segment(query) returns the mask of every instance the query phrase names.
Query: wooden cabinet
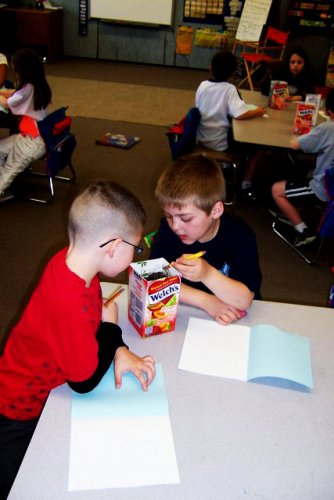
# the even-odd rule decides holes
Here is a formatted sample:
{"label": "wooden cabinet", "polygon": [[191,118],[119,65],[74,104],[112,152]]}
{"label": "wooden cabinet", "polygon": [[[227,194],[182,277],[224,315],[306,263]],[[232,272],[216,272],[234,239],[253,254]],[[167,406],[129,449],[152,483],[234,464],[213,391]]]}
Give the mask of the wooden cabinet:
{"label": "wooden cabinet", "polygon": [[34,49],[43,57],[50,61],[54,60],[62,56],[63,52],[63,31],[62,20],[63,12],[61,9],[53,10],[41,10],[30,8],[5,8],[0,9],[0,29],[6,33],[6,39],[2,44],[6,46],[8,52],[12,52],[18,48],[25,47],[30,47]]}

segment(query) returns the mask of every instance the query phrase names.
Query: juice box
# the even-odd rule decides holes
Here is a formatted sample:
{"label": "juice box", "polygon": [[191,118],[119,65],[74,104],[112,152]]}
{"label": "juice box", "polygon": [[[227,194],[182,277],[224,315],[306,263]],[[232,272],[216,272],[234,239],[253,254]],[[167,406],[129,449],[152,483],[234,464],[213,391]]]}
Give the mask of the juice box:
{"label": "juice box", "polygon": [[312,126],[316,126],[317,122],[317,119],[320,106],[322,97],[321,94],[306,94],[305,103],[309,103],[314,104],[315,108],[315,111],[312,118]]}
{"label": "juice box", "polygon": [[308,103],[298,103],[297,106],[296,115],[293,128],[293,133],[297,135],[303,135],[309,133],[311,129],[312,123],[312,118],[314,114],[315,110],[314,104]]}
{"label": "juice box", "polygon": [[271,108],[283,110],[286,106],[285,97],[289,95],[288,87],[288,83],[284,81],[278,80],[272,80],[270,84],[270,90],[268,100],[268,106]]}
{"label": "juice box", "polygon": [[131,264],[129,270],[129,295],[128,316],[131,323],[143,338],[158,334],[172,332],[175,328],[176,319],[181,283],[181,275],[163,258],[158,258]]}

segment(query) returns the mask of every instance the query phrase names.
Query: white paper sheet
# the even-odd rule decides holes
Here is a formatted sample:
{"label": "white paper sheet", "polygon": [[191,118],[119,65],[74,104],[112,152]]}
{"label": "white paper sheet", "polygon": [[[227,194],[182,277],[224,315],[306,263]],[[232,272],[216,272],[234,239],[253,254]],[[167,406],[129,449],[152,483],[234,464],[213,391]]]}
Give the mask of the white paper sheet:
{"label": "white paper sheet", "polygon": [[179,365],[180,369],[207,375],[212,375],[246,381],[255,381],[293,388],[297,390],[312,389],[313,384],[310,347],[308,338],[292,333],[286,332],[270,324],[258,325],[251,327],[237,325],[223,326],[213,321],[190,318],[187,329]]}
{"label": "white paper sheet", "polygon": [[215,322],[196,318],[190,318],[187,329],[183,347],[179,364],[180,369],[191,371],[203,374],[231,378],[246,381],[247,377],[248,356],[250,331],[249,327],[233,325],[234,326],[222,326]]}
{"label": "white paper sheet", "polygon": [[84,395],[73,394],[69,476],[69,491],[75,490],[129,487],[158,484],[180,483],[177,465],[168,408],[161,367],[158,364],[156,377],[147,392],[142,391],[139,383],[132,374],[124,374],[121,390],[115,390],[112,369],[107,373],[97,388],[91,393]]}

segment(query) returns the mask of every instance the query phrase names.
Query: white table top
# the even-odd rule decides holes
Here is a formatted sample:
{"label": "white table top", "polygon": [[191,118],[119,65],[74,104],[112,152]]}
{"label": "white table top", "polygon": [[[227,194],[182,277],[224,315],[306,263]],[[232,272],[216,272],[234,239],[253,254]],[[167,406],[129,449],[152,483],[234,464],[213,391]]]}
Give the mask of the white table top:
{"label": "white table top", "polygon": [[292,132],[298,103],[294,102],[287,103],[287,108],[283,110],[272,109],[268,107],[268,97],[261,94],[261,92],[254,91],[240,90],[241,94],[246,103],[265,107],[267,117],[259,117],[249,120],[232,120],[233,134],[234,138],[237,142],[255,144],[272,148],[276,147],[286,149],[290,149],[290,142],[293,137]]}
{"label": "white table top", "polygon": [[[170,415],[181,484],[107,490],[67,492],[71,398],[71,392],[66,384],[52,391],[9,497],[13,500],[113,499],[118,500],[236,500],[244,499],[285,500],[334,500],[334,361],[334,313],[332,309],[258,301],[254,302],[242,324],[251,325],[262,323],[270,323],[288,331],[307,336],[310,340],[314,382],[314,391],[308,393],[264,385],[195,374],[177,369],[189,316],[206,318],[201,310],[180,306],[176,332],[142,339],[126,319],[126,293],[118,299],[124,338],[133,351],[140,355],[151,354],[162,365],[169,404]],[[113,289],[116,285],[108,285],[107,289]]]}

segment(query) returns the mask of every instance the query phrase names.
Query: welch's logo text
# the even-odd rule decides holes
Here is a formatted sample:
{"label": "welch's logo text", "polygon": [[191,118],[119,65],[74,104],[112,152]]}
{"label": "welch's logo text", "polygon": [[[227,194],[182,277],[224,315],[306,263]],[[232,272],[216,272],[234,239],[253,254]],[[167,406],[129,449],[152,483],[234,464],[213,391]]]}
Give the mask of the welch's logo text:
{"label": "welch's logo text", "polygon": [[180,285],[179,283],[175,283],[175,284],[168,286],[164,288],[159,291],[149,294],[149,302],[150,304],[154,304],[162,301],[170,296],[180,292]]}

